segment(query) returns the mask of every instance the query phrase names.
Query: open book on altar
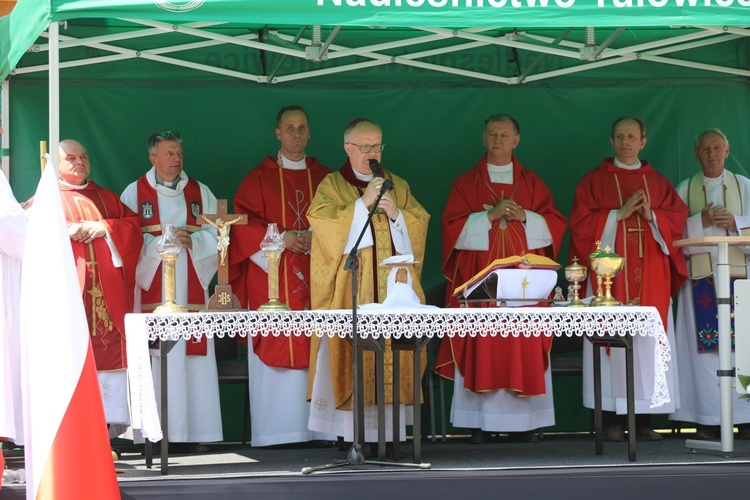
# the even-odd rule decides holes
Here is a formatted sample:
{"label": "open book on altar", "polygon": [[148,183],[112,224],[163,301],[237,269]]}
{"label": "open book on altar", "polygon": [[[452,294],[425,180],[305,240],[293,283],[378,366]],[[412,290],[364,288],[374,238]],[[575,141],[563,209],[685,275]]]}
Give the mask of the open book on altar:
{"label": "open book on altar", "polygon": [[547,298],[557,282],[557,270],[562,266],[553,260],[546,257],[533,254],[520,255],[495,260],[485,268],[454,290],[453,295],[460,300],[478,300],[496,299],[503,301],[509,306],[534,305],[541,299]]}

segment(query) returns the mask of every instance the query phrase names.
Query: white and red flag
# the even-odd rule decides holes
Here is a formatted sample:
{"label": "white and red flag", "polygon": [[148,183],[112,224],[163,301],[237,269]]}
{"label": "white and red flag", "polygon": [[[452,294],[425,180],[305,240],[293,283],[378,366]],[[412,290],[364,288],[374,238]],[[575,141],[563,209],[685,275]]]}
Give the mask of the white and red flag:
{"label": "white and red flag", "polygon": [[57,165],[50,162],[42,175],[29,216],[23,260],[21,295],[21,344],[27,500],[59,500],[87,498],[101,500],[116,499],[120,497],[97,376],[80,288],[58,188]]}

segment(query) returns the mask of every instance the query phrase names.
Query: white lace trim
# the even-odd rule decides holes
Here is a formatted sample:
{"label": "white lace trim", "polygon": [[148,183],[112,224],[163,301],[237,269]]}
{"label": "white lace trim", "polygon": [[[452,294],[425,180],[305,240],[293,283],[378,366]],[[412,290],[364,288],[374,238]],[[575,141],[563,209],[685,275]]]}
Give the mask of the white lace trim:
{"label": "white lace trim", "polygon": [[[657,407],[671,401],[665,374],[671,356],[669,343],[658,311],[653,307],[618,306],[612,307],[569,308],[561,307],[537,308],[443,309],[363,309],[358,314],[358,331],[361,338],[407,338],[469,336],[565,336],[608,337],[636,335],[655,337],[654,367],[655,381],[651,407]],[[191,313],[171,315],[138,314],[144,323],[149,339],[175,340],[205,335],[210,338],[229,336],[322,336],[346,338],[351,336],[352,320],[351,310],[278,311],[255,311],[223,313]]]}

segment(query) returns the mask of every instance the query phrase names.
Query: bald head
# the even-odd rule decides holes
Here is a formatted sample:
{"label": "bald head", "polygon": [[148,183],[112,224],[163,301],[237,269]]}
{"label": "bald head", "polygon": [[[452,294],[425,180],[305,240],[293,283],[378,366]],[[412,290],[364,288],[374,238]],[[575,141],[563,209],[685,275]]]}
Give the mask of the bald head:
{"label": "bald head", "polygon": [[79,142],[72,139],[66,139],[59,142],[59,178],[70,184],[79,185],[83,185],[87,180],[90,174],[90,165],[87,149]]}

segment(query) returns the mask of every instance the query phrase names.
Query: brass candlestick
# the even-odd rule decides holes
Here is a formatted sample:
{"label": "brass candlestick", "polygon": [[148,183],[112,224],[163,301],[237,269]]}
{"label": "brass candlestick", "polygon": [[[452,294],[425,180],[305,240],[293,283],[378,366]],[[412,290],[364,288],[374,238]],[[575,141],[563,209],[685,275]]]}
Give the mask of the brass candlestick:
{"label": "brass candlestick", "polygon": [[163,304],[157,307],[154,311],[155,314],[169,314],[187,312],[186,308],[176,303],[176,290],[175,263],[181,250],[182,246],[171,224],[164,224],[162,231],[162,236],[155,248],[159,252],[163,265],[164,294],[165,300]]}
{"label": "brass candlestick", "polygon": [[271,311],[287,311],[291,309],[285,304],[279,301],[279,263],[281,255],[285,247],[284,240],[280,237],[276,223],[269,223],[266,234],[260,245],[261,250],[264,252],[264,257],[268,262],[268,284],[269,302],[260,306],[258,310]]}
{"label": "brass candlestick", "polygon": [[625,259],[615,253],[610,251],[610,247],[606,246],[604,251],[597,256],[591,261],[592,267],[598,276],[602,276],[605,291],[604,296],[601,300],[597,302],[596,306],[606,306],[621,305],[621,302],[613,298],[611,292],[612,278],[616,277],[622,269]]}
{"label": "brass candlestick", "polygon": [[579,264],[577,257],[573,257],[573,263],[569,266],[565,267],[565,272],[566,280],[572,283],[573,298],[569,302],[568,307],[580,307],[587,305],[581,301],[578,293],[581,287],[580,283],[586,280],[587,275],[587,271],[586,267]]}

